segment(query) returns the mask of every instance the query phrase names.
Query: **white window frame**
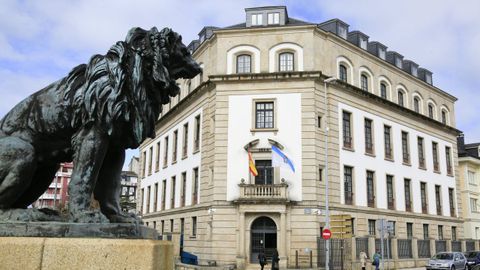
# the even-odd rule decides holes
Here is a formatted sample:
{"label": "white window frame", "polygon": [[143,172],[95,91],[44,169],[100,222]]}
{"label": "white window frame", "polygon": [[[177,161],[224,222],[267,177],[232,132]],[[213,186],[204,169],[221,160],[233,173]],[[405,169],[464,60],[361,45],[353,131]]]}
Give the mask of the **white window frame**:
{"label": "white window frame", "polygon": [[251,25],[254,26],[262,25],[263,24],[263,20],[262,16],[263,14],[259,13],[261,14],[252,14],[251,21]]}
{"label": "white window frame", "polygon": [[274,13],[268,13],[268,24],[270,25],[275,24],[279,24],[280,22],[280,13],[276,12],[272,12]]}

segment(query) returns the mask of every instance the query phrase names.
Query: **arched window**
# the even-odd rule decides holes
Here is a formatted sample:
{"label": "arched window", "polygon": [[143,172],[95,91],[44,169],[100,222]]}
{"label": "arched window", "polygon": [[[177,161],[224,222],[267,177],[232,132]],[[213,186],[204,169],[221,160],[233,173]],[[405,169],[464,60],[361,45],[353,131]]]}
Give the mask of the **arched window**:
{"label": "arched window", "polygon": [[339,66],[339,79],[344,82],[347,82],[347,68],[342,64],[340,65]]}
{"label": "arched window", "polygon": [[294,69],[294,54],[289,52],[279,53],[279,71],[293,71]]}
{"label": "arched window", "polygon": [[368,92],[368,77],[366,75],[362,74],[361,77],[361,89]]}
{"label": "arched window", "polygon": [[418,97],[414,97],[414,111],[418,113],[420,113],[420,101]]}
{"label": "arched window", "polygon": [[404,94],[403,92],[399,90],[398,93],[398,104],[403,107],[404,107]]}
{"label": "arched window", "polygon": [[442,119],[442,123],[446,125],[447,123],[447,114],[445,110],[442,110],[441,115]]}
{"label": "arched window", "polygon": [[380,86],[380,94],[382,98],[387,99],[387,87],[385,83],[381,83]]}
{"label": "arched window", "polygon": [[237,56],[237,73],[251,73],[251,56],[246,54],[242,54]]}
{"label": "arched window", "polygon": [[428,104],[428,116],[433,119],[434,117],[434,108],[432,104]]}

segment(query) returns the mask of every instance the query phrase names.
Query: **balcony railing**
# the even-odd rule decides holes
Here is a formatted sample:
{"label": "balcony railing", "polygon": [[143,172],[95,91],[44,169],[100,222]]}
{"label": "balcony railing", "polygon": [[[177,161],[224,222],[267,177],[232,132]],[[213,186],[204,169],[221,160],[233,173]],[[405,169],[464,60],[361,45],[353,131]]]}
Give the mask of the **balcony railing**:
{"label": "balcony railing", "polygon": [[249,202],[262,201],[268,202],[272,201],[276,202],[280,201],[287,202],[288,200],[288,195],[287,190],[288,186],[286,183],[276,184],[269,185],[269,184],[265,185],[247,184],[243,183],[239,184],[240,190],[240,196],[238,200],[239,201]]}

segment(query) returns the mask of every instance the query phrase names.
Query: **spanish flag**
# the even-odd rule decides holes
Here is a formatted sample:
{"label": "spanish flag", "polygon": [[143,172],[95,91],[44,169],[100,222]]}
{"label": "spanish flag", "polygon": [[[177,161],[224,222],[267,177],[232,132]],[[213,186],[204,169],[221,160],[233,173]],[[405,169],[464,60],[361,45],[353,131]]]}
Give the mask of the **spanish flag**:
{"label": "spanish flag", "polygon": [[255,166],[255,164],[252,158],[250,151],[248,151],[249,165],[249,170],[252,174],[253,176],[257,176],[258,174],[257,170]]}

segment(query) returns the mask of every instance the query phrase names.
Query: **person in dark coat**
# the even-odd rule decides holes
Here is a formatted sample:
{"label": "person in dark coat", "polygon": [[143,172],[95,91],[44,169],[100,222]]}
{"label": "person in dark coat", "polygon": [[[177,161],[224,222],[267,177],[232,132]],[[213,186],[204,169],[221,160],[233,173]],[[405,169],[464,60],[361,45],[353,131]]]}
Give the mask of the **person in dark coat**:
{"label": "person in dark coat", "polygon": [[272,265],[271,269],[274,270],[279,270],[279,255],[277,249],[275,249],[273,253],[272,260]]}
{"label": "person in dark coat", "polygon": [[267,263],[267,259],[263,251],[260,251],[259,255],[258,253],[258,260],[261,267],[261,270],[264,270],[264,267]]}

